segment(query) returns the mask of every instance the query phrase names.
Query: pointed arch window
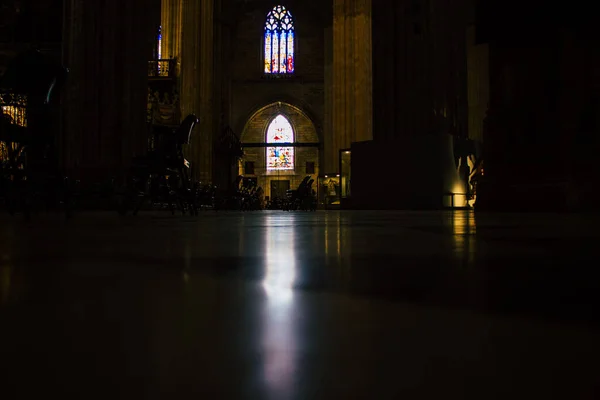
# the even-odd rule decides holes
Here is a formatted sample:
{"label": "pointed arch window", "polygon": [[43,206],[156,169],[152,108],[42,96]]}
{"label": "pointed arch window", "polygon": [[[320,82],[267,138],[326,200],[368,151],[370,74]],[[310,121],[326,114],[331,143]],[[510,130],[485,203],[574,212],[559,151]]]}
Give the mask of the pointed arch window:
{"label": "pointed arch window", "polygon": [[295,42],[294,21],[292,15],[284,6],[277,5],[268,13],[265,25],[264,40],[264,72],[267,74],[290,74],[294,72],[295,66]]}
{"label": "pointed arch window", "polygon": [[[272,120],[267,129],[266,136],[266,142],[269,144],[289,144],[294,142],[294,131],[288,119],[284,116],[280,114]],[[275,147],[267,147],[266,152],[266,158],[267,170],[294,170],[294,147],[277,146]]]}

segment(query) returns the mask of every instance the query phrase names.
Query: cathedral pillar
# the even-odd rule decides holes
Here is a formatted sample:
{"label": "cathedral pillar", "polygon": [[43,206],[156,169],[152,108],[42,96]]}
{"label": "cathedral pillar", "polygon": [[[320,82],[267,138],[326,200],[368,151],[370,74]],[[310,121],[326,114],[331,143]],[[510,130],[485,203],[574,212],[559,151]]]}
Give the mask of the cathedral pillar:
{"label": "cathedral pillar", "polygon": [[214,87],[214,41],[215,37],[214,32],[214,0],[201,0],[201,12],[202,20],[200,30],[200,36],[201,40],[200,47],[200,118],[198,143],[200,147],[199,152],[198,178],[202,181],[212,181],[213,149],[213,139],[215,135],[215,119],[213,113]]}
{"label": "cathedral pillar", "polygon": [[331,172],[336,171],[338,167],[334,162],[331,152],[334,147],[333,144],[333,31],[332,26],[328,26],[325,30],[324,35],[324,112],[325,118],[323,128],[323,138],[322,136],[323,148],[320,157],[322,161],[320,168],[321,172]]}
{"label": "cathedral pillar", "polygon": [[330,165],[335,166],[339,157],[338,152],[342,147],[341,141],[345,135],[346,129],[345,125],[346,121],[345,114],[345,71],[344,67],[346,54],[345,53],[346,15],[344,4],[346,0],[334,0],[333,11],[333,63],[332,116],[333,126],[332,145],[325,154],[325,158],[330,161]]}
{"label": "cathedral pillar", "polygon": [[188,0],[183,3],[183,18],[181,52],[181,113],[183,118],[191,112],[201,119],[193,134],[191,143],[188,150],[189,158],[191,165],[193,178],[204,182],[212,181],[212,166],[213,148],[212,144],[213,132],[213,117],[212,113],[213,99],[213,65],[214,27],[213,23],[214,13],[214,0]]}
{"label": "cathedral pillar", "polygon": [[338,165],[340,149],[349,148],[352,142],[372,140],[372,41],[371,18],[371,0],[334,0],[333,41],[333,90],[332,94],[333,110],[333,133],[332,148],[326,151],[326,158],[332,158],[334,167]]}
{"label": "cathedral pillar", "polygon": [[[200,83],[200,61],[199,57],[200,35],[200,0],[187,0],[183,2],[181,57],[181,64],[180,83],[181,87],[180,100],[181,115],[183,119],[189,114],[194,114],[199,117],[200,115],[200,91],[199,87]],[[186,155],[189,154],[188,158],[192,163],[192,173],[195,179],[197,168],[196,161],[199,156],[197,151],[199,139],[202,133],[197,125],[193,134],[190,147],[186,150]]]}
{"label": "cathedral pillar", "polygon": [[179,73],[181,53],[181,49],[183,0],[162,0],[161,13],[162,38],[161,49],[163,59],[171,59],[173,58],[177,60],[177,73]]}
{"label": "cathedral pillar", "polygon": [[147,64],[151,57],[156,35],[156,30],[160,16],[160,0],[134,0],[126,2],[115,0],[100,2],[80,0],[66,0],[65,7],[63,62],[70,70],[63,97],[64,109],[64,163],[71,176],[93,181],[100,181],[125,175],[133,156],[145,153],[147,145],[146,107],[147,103]]}

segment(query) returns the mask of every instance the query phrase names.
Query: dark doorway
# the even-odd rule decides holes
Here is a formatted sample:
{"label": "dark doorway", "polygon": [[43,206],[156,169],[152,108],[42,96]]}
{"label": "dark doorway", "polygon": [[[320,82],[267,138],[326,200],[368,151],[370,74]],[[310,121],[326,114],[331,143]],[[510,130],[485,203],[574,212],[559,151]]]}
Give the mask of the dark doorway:
{"label": "dark doorway", "polygon": [[271,199],[279,198],[283,198],[286,196],[286,192],[290,189],[290,181],[288,180],[272,180],[271,183]]}

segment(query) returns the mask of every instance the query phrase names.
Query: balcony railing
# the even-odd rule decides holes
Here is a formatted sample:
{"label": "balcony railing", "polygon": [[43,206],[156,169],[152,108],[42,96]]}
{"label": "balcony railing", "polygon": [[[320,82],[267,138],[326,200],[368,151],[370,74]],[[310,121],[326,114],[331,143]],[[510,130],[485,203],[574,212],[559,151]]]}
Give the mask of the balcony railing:
{"label": "balcony railing", "polygon": [[18,126],[23,128],[27,126],[26,110],[27,100],[26,96],[9,93],[0,92],[0,164],[8,161],[11,157],[10,147],[12,147],[13,152],[19,148],[19,145],[15,143],[10,144],[14,132],[11,132],[10,125]]}
{"label": "balcony railing", "polygon": [[172,59],[161,59],[159,60],[153,60],[148,62],[148,76],[156,78],[175,78],[175,70],[176,60]]}
{"label": "balcony railing", "polygon": [[17,94],[0,92],[0,114],[5,121],[9,121],[10,124],[25,127],[27,126],[26,112],[27,98],[26,96]]}

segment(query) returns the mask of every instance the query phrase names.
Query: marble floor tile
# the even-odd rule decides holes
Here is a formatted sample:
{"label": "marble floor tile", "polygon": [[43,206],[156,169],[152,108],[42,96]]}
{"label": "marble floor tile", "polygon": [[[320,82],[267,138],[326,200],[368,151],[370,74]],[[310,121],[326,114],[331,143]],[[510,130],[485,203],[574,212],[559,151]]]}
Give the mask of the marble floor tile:
{"label": "marble floor tile", "polygon": [[600,398],[600,349],[598,249],[598,215],[524,214],[475,215],[469,212],[335,212],[305,213],[267,212],[237,213],[206,212],[195,218],[149,213],[124,218],[112,213],[83,213],[66,222],[59,215],[41,214],[29,222],[0,215],[0,398],[13,400],[54,396],[77,399],[427,399],[591,399]]}

